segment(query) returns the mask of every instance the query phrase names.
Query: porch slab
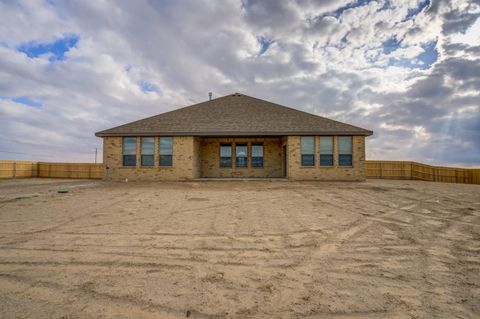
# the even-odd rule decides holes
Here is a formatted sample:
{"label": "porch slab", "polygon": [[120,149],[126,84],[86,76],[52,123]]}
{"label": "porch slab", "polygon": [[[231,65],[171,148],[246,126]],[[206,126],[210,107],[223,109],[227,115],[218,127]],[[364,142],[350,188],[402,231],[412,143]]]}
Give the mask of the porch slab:
{"label": "porch slab", "polygon": [[220,177],[215,177],[210,178],[206,177],[204,178],[197,178],[193,180],[196,181],[270,181],[275,182],[288,181],[288,178],[284,177],[274,177],[270,178],[260,177],[256,178],[232,177],[224,177],[226,178]]}

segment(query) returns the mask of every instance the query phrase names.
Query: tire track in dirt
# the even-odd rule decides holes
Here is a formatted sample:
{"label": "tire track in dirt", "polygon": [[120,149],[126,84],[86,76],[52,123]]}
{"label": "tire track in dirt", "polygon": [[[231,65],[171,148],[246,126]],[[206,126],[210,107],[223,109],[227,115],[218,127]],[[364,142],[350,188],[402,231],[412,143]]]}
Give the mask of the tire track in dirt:
{"label": "tire track in dirt", "polygon": [[[171,212],[163,219],[158,224],[162,225],[152,229],[153,233],[164,234],[169,234],[158,231],[154,229],[161,229],[173,216],[182,214],[199,212],[204,211],[215,211],[221,209],[227,210],[232,207],[240,205],[245,205],[262,202],[264,200],[246,200],[242,201],[233,201],[226,203],[209,205],[196,208],[176,209]],[[183,235],[190,236],[209,236],[217,232],[213,231],[215,227],[210,224],[210,230],[205,233],[196,234],[186,233]],[[182,203],[178,200],[178,207],[182,207]],[[279,200],[282,197],[278,197]],[[221,199],[224,200],[224,198]]]}
{"label": "tire track in dirt", "polygon": [[[189,250],[204,252],[222,252],[231,251],[268,253],[266,254],[275,253],[281,253],[285,250],[298,250],[305,247],[315,246],[310,244],[311,245],[304,245],[292,246],[283,248],[249,247],[242,248],[230,246],[226,247],[186,247],[156,247],[156,246],[147,248],[150,250],[159,251],[191,251]],[[0,246],[0,249],[9,250],[32,251],[41,251],[58,253],[59,252],[74,252],[83,253],[91,251],[90,249],[56,249],[37,247],[30,248],[16,247],[4,247]],[[93,246],[91,245],[83,245],[83,246],[87,247],[117,248],[133,249],[134,248],[145,248],[141,245],[133,246],[120,246],[98,245]],[[120,254],[120,252],[100,252],[104,254]],[[134,252],[131,256],[137,256]],[[82,246],[81,244],[75,246]],[[153,257],[156,255],[150,255]]]}
{"label": "tire track in dirt", "polygon": [[183,264],[173,264],[153,262],[146,262],[142,263],[134,262],[108,261],[82,261],[80,260],[76,261],[72,260],[67,262],[39,261],[4,261],[0,260],[0,265],[32,266],[36,267],[37,266],[65,267],[74,266],[84,266],[105,267],[116,266],[114,267],[133,268],[155,268],[174,269],[191,270],[191,267]]}
{"label": "tire track in dirt", "polygon": [[[346,228],[346,230],[340,232],[336,231],[334,234],[328,235],[326,239],[323,242],[323,247],[320,246],[314,254],[308,253],[309,257],[315,256],[316,257],[320,257],[325,254],[330,253],[334,253],[342,243],[346,240],[351,239],[355,236],[357,236],[367,229],[372,224],[369,222],[367,222],[357,217],[356,219],[342,228]],[[312,200],[312,195],[296,190],[294,191],[300,194],[306,201],[310,202],[314,207],[317,203]],[[342,207],[343,211],[346,208]]]}
{"label": "tire track in dirt", "polygon": [[[98,210],[102,210],[108,207],[114,206],[126,200],[129,200],[137,195],[133,195],[128,198],[123,198],[113,203],[104,204],[93,208],[86,208],[87,213],[74,217],[68,219],[55,225],[45,228],[37,230],[20,232],[17,236],[11,236],[13,237],[17,237],[17,239],[3,244],[9,245],[13,245],[20,243],[16,240],[19,240],[23,243],[35,238],[35,235],[43,233],[47,233],[58,229],[64,226],[72,223],[81,219],[89,217],[93,214],[97,212]],[[84,207],[88,207],[92,205],[88,202],[84,204]],[[77,207],[77,210],[81,210],[83,207]]]}
{"label": "tire track in dirt", "polygon": [[[130,295],[115,295],[97,291],[89,284],[85,284],[77,287],[67,287],[51,282],[33,279],[16,275],[0,273],[0,280],[5,280],[16,283],[22,284],[28,287],[43,288],[52,292],[44,295],[50,303],[55,303],[58,299],[57,295],[69,295],[77,300],[82,299],[82,303],[89,307],[93,304],[98,308],[107,307],[112,307],[112,304],[117,304],[132,309],[139,314],[147,317],[144,318],[157,318],[160,316],[163,318],[177,318],[185,316],[185,313],[162,304],[155,303],[136,298]],[[195,318],[222,318],[220,315],[208,314],[195,310],[190,310]],[[130,313],[132,311],[126,311],[118,314]]]}
{"label": "tire track in dirt", "polygon": [[[422,305],[421,316],[436,311],[435,306],[431,299],[431,291],[438,283],[438,275],[435,269],[442,266],[442,262],[430,254],[433,246],[438,247],[439,245],[449,247],[451,243],[440,241],[438,237],[435,238],[433,234],[441,233],[453,223],[458,223],[456,214],[449,218],[437,217],[420,213],[415,210],[423,209],[414,203],[406,206],[400,207],[399,214],[407,214],[411,220],[409,222],[411,229],[404,228],[408,225],[396,225],[401,227],[397,231],[399,235],[410,240],[415,243],[415,248],[414,252],[416,257],[411,260],[410,264],[417,269],[417,276],[412,280],[420,293]],[[448,287],[443,296],[447,295],[453,300],[459,294],[453,293]],[[425,222],[432,219],[443,221],[437,225]],[[419,229],[432,229],[427,232],[419,231]]]}
{"label": "tire track in dirt", "polygon": [[[317,246],[311,248],[306,250],[304,257],[299,263],[293,266],[294,271],[302,273],[303,281],[299,281],[296,290],[296,296],[309,296],[315,294],[314,290],[316,286],[310,284],[311,280],[318,274],[328,271],[325,262],[327,258],[332,258],[339,253],[346,241],[351,240],[359,236],[371,226],[371,222],[362,218],[357,215],[354,220],[343,226],[339,229],[330,230],[331,233],[322,240],[318,242]],[[313,207],[319,203],[311,198],[316,198],[311,194],[296,190],[296,192],[302,196],[304,200],[310,202]],[[340,206],[328,201],[322,201],[322,205],[326,204],[346,213],[349,212],[344,206]]]}
{"label": "tire track in dirt", "polygon": [[[352,246],[352,240],[356,237],[361,236],[365,230],[369,228],[372,223],[358,222],[357,221],[349,225],[347,230],[338,234],[337,236],[332,236],[326,240],[334,241],[325,245],[322,250],[317,250],[316,257],[320,258],[328,255],[333,259],[340,246],[339,243],[349,240],[348,246]],[[410,222],[401,221],[394,218],[388,217],[381,213],[371,214],[370,213],[364,214],[362,215],[367,215],[365,219],[374,222],[385,224],[391,224],[396,226],[395,232],[405,232],[405,227],[413,227],[416,221],[416,218]],[[426,294],[422,292],[421,294],[422,298],[422,303],[427,307],[429,306]],[[359,278],[363,278],[369,276],[362,273],[356,273],[355,275]],[[350,271],[342,271],[347,275],[354,274]],[[384,209],[383,205],[378,205],[378,199],[374,204]],[[391,209],[392,205],[389,202],[386,207]],[[398,211],[394,211],[389,214],[390,216]],[[422,258],[420,263],[424,264],[424,260]],[[327,270],[328,274],[334,270]],[[360,214],[362,214],[363,209],[361,209]],[[414,207],[405,207],[410,209]],[[421,276],[424,277],[425,273]],[[347,197],[346,201],[349,201]],[[378,215],[384,215],[381,217]]]}
{"label": "tire track in dirt", "polygon": [[[155,185],[155,190],[139,189],[141,200],[106,208],[101,218],[112,222],[92,232],[88,225],[95,226],[96,219],[78,220],[50,232],[35,234],[34,240],[26,245],[12,245],[7,248],[0,247],[0,272],[33,279],[31,286],[0,278],[0,290],[19,302],[18,308],[36,307],[41,311],[47,306],[39,302],[32,306],[29,297],[41,300],[41,294],[35,295],[34,280],[39,279],[60,284],[56,288],[44,292],[48,304],[54,304],[65,290],[76,310],[65,313],[85,317],[91,314],[105,315],[111,309],[131,318],[150,317],[163,311],[175,317],[185,317],[185,310],[191,308],[191,317],[226,317],[239,318],[267,317],[310,318],[346,318],[437,317],[448,316],[475,317],[476,297],[479,275],[474,272],[480,267],[477,258],[479,246],[478,222],[468,207],[440,199],[440,203],[426,203],[421,199],[435,200],[434,196],[420,194],[416,203],[395,194],[404,192],[375,190],[379,182],[358,191],[355,185],[317,183],[278,185],[267,192],[251,193],[258,186],[224,192],[213,203],[223,199],[228,202],[218,208],[207,208],[213,201],[189,201],[185,191],[181,203],[166,203],[179,198],[163,185]],[[187,212],[169,216],[162,227],[152,230],[170,211]],[[194,189],[187,194],[198,198],[210,195],[197,195]],[[112,192],[106,197],[116,201],[119,196]],[[243,205],[253,196],[262,200]],[[70,259],[88,264],[70,264]],[[165,189],[161,196],[157,197],[158,188]],[[304,194],[291,197],[294,190]],[[117,193],[123,193],[127,187],[120,187]],[[66,305],[57,303],[57,308],[65,309]],[[96,293],[107,294],[96,299]],[[165,208],[157,212],[155,205]],[[155,308],[156,303],[167,308]],[[135,214],[134,218],[129,217],[129,211]],[[161,264],[175,265],[162,268]],[[284,196],[278,196],[282,187]],[[117,214],[116,207],[124,211]],[[199,210],[190,214],[191,208]],[[189,267],[176,269],[177,265]],[[57,264],[41,264],[51,261]],[[191,222],[199,223],[190,227]]]}

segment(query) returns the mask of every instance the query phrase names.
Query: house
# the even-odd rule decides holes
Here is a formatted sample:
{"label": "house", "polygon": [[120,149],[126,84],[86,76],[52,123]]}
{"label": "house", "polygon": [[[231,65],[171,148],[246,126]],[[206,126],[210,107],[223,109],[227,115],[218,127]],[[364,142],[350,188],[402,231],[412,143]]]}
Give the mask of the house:
{"label": "house", "polygon": [[242,94],[236,93],[136,121],[94,134],[103,138],[103,159],[105,166],[105,178],[116,180],[128,178],[130,180],[189,180],[199,178],[286,178],[294,180],[365,180],[365,137],[372,135],[372,131],[311,114]]}

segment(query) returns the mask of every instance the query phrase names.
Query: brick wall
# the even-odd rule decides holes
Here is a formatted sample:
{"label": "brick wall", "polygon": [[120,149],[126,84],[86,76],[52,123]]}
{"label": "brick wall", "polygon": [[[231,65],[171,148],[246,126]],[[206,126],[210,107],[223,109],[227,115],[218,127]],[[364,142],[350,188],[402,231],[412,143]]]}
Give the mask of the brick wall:
{"label": "brick wall", "polygon": [[287,142],[288,148],[288,175],[289,179],[300,180],[365,180],[365,136],[353,136],[352,155],[353,167],[342,167],[338,165],[338,157],[337,153],[338,145],[337,136],[334,137],[334,167],[324,167],[319,165],[319,137],[315,136],[315,166],[309,167],[302,167],[301,164],[300,141],[300,136],[288,136]]}
{"label": "brick wall", "polygon": [[[155,166],[151,167],[141,167],[140,154],[140,137],[137,137],[136,167],[122,167],[122,137],[104,137],[104,164],[110,168],[105,179],[122,180],[126,178],[130,180],[185,180],[202,177],[284,177],[283,145],[288,149],[287,168],[288,179],[297,180],[365,180],[365,149],[364,136],[354,136],[352,148],[352,167],[338,167],[337,142],[337,137],[334,137],[334,167],[320,167],[319,162],[319,136],[315,137],[315,167],[301,167],[300,136],[293,136],[273,138],[203,138],[188,136],[186,137],[174,137],[173,144],[173,167],[158,167],[158,137],[155,138],[155,150],[154,154]],[[255,142],[261,142],[264,146],[264,168],[251,168],[250,145]],[[248,168],[235,168],[235,143],[246,143],[248,147]],[[232,143],[232,168],[220,168],[219,163],[219,149],[220,143]]]}
{"label": "brick wall", "polygon": [[200,157],[201,151],[201,138],[197,137],[194,137],[194,143],[193,160],[193,164],[192,162],[193,168],[193,178],[200,178],[201,176],[201,155]]}
{"label": "brick wall", "polygon": [[[201,177],[282,177],[282,137],[277,138],[201,138],[201,151]],[[239,168],[235,167],[235,143],[244,143],[248,145],[248,167],[244,168]],[[263,143],[264,149],[264,166],[261,168],[251,167],[251,143]],[[219,167],[219,163],[220,149],[219,150],[220,143],[232,143],[232,168]]]}
{"label": "brick wall", "polygon": [[155,138],[155,150],[154,152],[155,166],[149,167],[141,167],[140,154],[140,137],[137,137],[136,167],[123,167],[122,162],[122,137],[107,137],[103,138],[103,143],[104,155],[103,159],[104,165],[109,167],[108,174],[105,174],[106,179],[113,180],[123,180],[127,178],[130,180],[185,180],[194,178],[199,176],[198,165],[195,165],[197,156],[194,149],[199,147],[199,141],[193,137],[188,136],[186,137],[174,137],[173,142],[173,166],[169,167],[159,166],[159,144],[158,137]]}

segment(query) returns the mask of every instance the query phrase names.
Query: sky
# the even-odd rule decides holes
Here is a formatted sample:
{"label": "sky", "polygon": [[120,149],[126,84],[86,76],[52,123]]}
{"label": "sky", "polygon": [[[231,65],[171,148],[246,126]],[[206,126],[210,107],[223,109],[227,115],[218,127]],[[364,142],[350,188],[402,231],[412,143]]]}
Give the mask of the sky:
{"label": "sky", "polygon": [[95,132],[139,119],[207,100],[209,91],[216,97],[239,92],[372,130],[375,134],[367,138],[367,159],[408,160],[441,165],[480,166],[480,5],[480,0],[403,0],[399,1],[299,0],[293,1],[263,0],[193,0],[171,1],[164,0],[72,1],[40,0],[18,1],[0,0],[0,159],[81,162],[94,162],[96,147],[102,153],[102,140],[94,136]]}

